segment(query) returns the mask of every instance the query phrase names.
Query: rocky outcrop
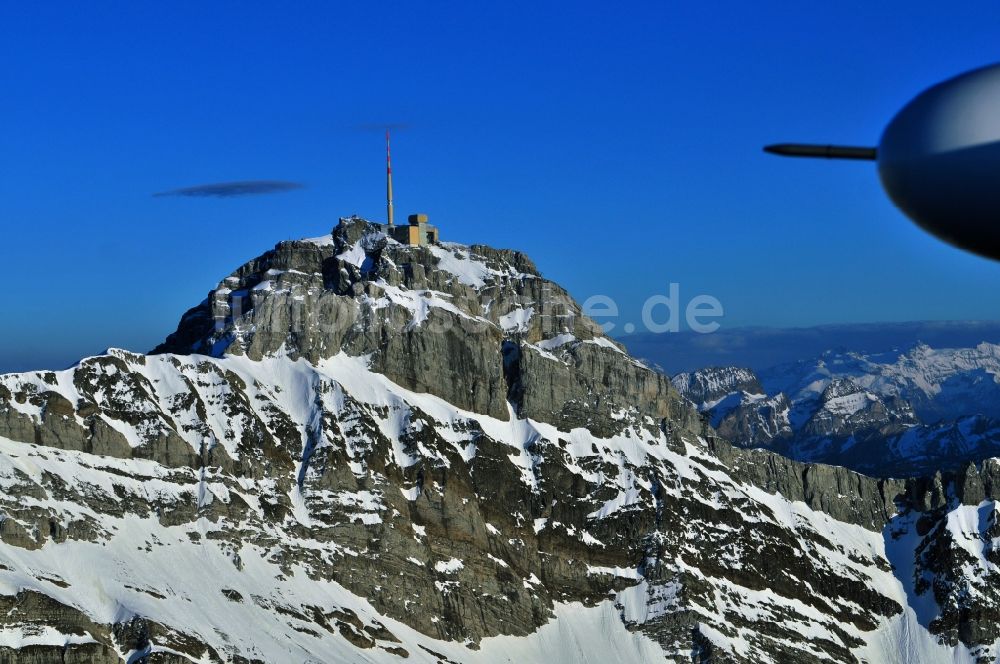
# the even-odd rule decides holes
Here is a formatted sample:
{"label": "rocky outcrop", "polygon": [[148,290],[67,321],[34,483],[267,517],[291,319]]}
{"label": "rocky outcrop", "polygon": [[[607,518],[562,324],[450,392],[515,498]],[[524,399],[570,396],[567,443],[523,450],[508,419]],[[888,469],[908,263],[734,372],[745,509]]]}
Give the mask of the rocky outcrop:
{"label": "rocky outcrop", "polygon": [[674,377],[673,384],[689,399],[703,409],[709,408],[717,402],[735,392],[741,392],[754,395],[764,394],[765,392],[754,372],[749,369],[737,367],[710,367],[695,372],[683,373]]}
{"label": "rocky outcrop", "polygon": [[884,437],[899,433],[918,421],[907,403],[897,397],[883,398],[865,390],[849,379],[838,378],[831,381],[819,396],[817,409],[800,429],[800,435],[807,437],[829,436],[836,437],[862,435],[875,430]]}
{"label": "rocky outcrop", "polygon": [[524,254],[477,245],[404,246],[384,236],[373,224],[355,218],[342,220],[329,238],[283,243],[228,276],[201,304],[185,314],[176,332],[152,352],[246,355],[255,360],[282,353],[317,364],[340,353],[369,357],[372,369],[414,391],[431,393],[469,411],[506,418],[509,399],[522,415],[570,428],[600,419],[604,431],[623,428],[620,413],[627,411],[657,419],[683,417],[688,408],[663,376],[630,358],[620,345],[608,339],[563,288],[543,278]]}

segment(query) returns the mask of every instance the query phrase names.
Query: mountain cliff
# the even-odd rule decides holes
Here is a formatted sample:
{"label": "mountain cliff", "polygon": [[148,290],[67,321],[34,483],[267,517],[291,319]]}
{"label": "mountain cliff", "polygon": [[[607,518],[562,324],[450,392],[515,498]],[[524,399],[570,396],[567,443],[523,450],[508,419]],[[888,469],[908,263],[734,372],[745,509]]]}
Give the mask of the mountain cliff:
{"label": "mountain cliff", "polygon": [[[605,662],[911,662],[994,661],[999,637],[995,499],[1000,495],[1000,465],[992,461],[920,480],[873,479],[843,468],[799,463],[765,450],[744,450],[727,443],[665,377],[632,358],[585,316],[565,290],[544,278],[525,255],[476,245],[403,246],[383,236],[374,225],[352,217],[321,238],[284,243],[240,267],[183,316],[177,330],[149,355],[113,350],[66,370],[0,375],[0,662]],[[695,383],[707,399],[722,398],[732,386],[756,390],[748,375]],[[830,388],[830,400],[853,398],[850,384]]]}

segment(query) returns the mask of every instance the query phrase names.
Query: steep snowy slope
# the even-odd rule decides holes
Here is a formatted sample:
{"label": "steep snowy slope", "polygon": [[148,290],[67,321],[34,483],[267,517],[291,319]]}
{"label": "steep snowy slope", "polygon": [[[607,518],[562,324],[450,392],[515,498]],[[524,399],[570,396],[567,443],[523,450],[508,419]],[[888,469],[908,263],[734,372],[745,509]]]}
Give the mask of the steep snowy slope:
{"label": "steep snowy slope", "polygon": [[0,661],[33,662],[657,662],[992,662],[997,653],[996,512],[1000,465],[908,482],[870,479],[841,468],[804,465],[764,451],[738,450],[719,438],[662,376],[630,358],[521,254],[455,244],[418,249],[395,245],[368,223],[352,218],[323,239],[281,244],[224,280],[153,355],[112,350],[65,371],[0,375]]}

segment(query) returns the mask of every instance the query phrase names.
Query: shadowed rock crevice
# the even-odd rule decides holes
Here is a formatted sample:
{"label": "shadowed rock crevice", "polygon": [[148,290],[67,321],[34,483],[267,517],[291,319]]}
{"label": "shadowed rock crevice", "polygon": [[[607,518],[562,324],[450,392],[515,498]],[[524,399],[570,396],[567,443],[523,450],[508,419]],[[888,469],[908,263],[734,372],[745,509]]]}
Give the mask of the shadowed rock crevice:
{"label": "shadowed rock crevice", "polygon": [[501,354],[503,363],[504,379],[507,385],[507,399],[516,414],[520,414],[521,405],[523,400],[523,388],[521,372],[521,349],[518,342],[506,339],[501,346]]}

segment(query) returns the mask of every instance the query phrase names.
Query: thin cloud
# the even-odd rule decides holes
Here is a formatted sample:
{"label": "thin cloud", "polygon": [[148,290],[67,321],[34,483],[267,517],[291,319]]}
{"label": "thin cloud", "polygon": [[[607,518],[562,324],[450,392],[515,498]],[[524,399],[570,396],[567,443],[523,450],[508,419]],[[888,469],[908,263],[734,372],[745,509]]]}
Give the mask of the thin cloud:
{"label": "thin cloud", "polygon": [[181,188],[155,193],[154,196],[214,197],[224,198],[241,196],[280,193],[300,189],[304,187],[303,183],[277,180],[249,180],[241,181],[207,184]]}

